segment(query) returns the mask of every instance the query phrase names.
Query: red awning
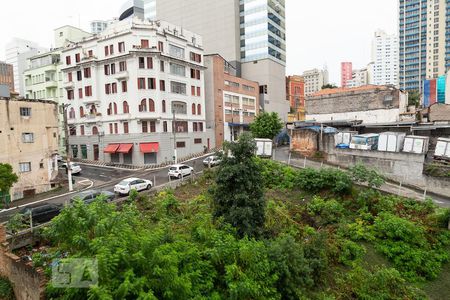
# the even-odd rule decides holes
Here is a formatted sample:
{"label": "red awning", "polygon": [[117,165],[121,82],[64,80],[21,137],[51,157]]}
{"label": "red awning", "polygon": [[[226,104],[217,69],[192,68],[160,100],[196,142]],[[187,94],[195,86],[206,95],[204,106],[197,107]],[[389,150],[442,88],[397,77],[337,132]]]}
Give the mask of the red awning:
{"label": "red awning", "polygon": [[133,146],[133,144],[120,144],[120,145],[117,151],[119,153],[124,153],[126,154],[130,152]]}
{"label": "red awning", "polygon": [[119,148],[119,144],[108,144],[108,146],[104,148],[104,153],[108,153],[112,154],[116,153],[118,148]]}
{"label": "red awning", "polygon": [[158,152],[159,148],[159,143],[155,142],[151,143],[141,143],[140,146],[140,151],[143,153],[153,153]]}

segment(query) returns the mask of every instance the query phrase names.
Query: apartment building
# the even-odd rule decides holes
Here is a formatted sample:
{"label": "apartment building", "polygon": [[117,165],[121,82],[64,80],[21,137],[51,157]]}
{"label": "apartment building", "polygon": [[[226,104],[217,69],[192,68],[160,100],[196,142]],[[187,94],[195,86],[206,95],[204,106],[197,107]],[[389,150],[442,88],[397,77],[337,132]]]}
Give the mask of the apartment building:
{"label": "apartment building", "polygon": [[236,76],[236,69],[220,55],[204,55],[206,69],[205,74],[206,115],[206,126],[214,129],[216,147],[221,147],[224,141],[233,141],[237,140],[240,134],[249,130],[249,126],[254,120],[259,111],[259,86],[257,82],[244,79]]}
{"label": "apartment building", "polygon": [[370,84],[371,84],[371,79],[369,79],[373,76],[369,73],[369,69],[367,68],[362,69],[353,70],[352,73],[352,78],[346,82],[346,88],[353,88],[363,86]]}
{"label": "apartment building", "polygon": [[52,182],[56,177],[58,173],[58,167],[55,153],[58,151],[58,122],[57,103],[51,101],[25,100],[19,100],[11,98],[1,97],[0,102],[0,138],[0,163],[7,163],[11,165],[14,171],[18,176],[19,180],[11,189],[10,196],[13,201],[25,197],[51,190],[52,186]]}
{"label": "apartment building", "polygon": [[341,65],[341,87],[344,88],[348,87],[348,81],[351,81],[352,79],[352,75],[353,69],[352,62],[342,62]]}
{"label": "apartment building", "polygon": [[305,120],[305,111],[304,107],[305,103],[305,82],[303,76],[294,75],[292,76],[286,76],[286,91],[287,99],[290,103],[291,108],[290,119],[294,113],[294,120]]}
{"label": "apartment building", "polygon": [[10,91],[14,91],[14,82],[13,65],[0,61],[0,85],[6,85],[8,86]]}
{"label": "apartment building", "polygon": [[391,35],[382,30],[375,31],[375,34],[372,43],[373,83],[375,85],[392,85],[398,87],[399,85],[399,39],[397,35]]}
{"label": "apartment building", "polygon": [[73,158],[77,158],[140,166],[173,161],[174,156],[181,157],[203,151],[205,147],[214,147],[212,130],[207,130],[205,124],[205,98],[203,49],[201,36],[174,25],[160,21],[147,21],[137,18],[129,18],[112,24],[104,31],[98,35],[70,45],[62,51],[63,70],[63,83],[66,101],[71,105],[67,109],[70,131],[69,141]]}
{"label": "apartment building", "polygon": [[329,79],[328,70],[325,68],[324,70],[314,69],[303,72],[303,76],[305,85],[305,96],[309,96],[321,90],[323,86],[329,83]]}

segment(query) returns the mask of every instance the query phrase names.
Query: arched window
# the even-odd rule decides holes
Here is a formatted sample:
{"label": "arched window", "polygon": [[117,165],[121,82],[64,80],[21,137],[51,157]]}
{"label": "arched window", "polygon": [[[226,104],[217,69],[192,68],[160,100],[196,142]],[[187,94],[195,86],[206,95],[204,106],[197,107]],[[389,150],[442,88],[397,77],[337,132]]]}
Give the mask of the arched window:
{"label": "arched window", "polygon": [[113,104],[114,112],[115,116],[118,112],[117,105],[115,102]]}
{"label": "arched window", "polygon": [[124,100],[123,105],[123,113],[125,114],[129,113],[129,106],[126,100],[125,102]]}
{"label": "arched window", "polygon": [[91,105],[90,110],[90,114],[92,115],[96,115],[97,114],[97,110],[95,106],[96,105]]}
{"label": "arched window", "polygon": [[95,125],[92,129],[92,135],[98,135],[98,129]]}
{"label": "arched window", "polygon": [[196,105],[194,104],[192,104],[192,114],[195,115],[196,113]]}
{"label": "arched window", "polygon": [[112,103],[110,103],[108,107],[107,114],[108,115],[112,115]]}
{"label": "arched window", "polygon": [[200,115],[202,114],[201,104],[198,104],[197,107],[197,114]]}
{"label": "arched window", "polygon": [[166,113],[166,102],[164,99],[162,102],[162,112],[165,113]]}
{"label": "arched window", "polygon": [[81,105],[79,108],[80,118],[84,117],[84,109]]}
{"label": "arched window", "polygon": [[69,112],[69,119],[74,119],[75,117],[75,111],[73,107],[72,107]]}
{"label": "arched window", "polygon": [[139,111],[141,112],[145,112],[147,111],[147,107],[146,100],[144,97],[144,100],[143,98],[139,107]]}
{"label": "arched window", "polygon": [[151,112],[155,112],[155,104],[154,100],[150,99],[149,100],[149,111]]}

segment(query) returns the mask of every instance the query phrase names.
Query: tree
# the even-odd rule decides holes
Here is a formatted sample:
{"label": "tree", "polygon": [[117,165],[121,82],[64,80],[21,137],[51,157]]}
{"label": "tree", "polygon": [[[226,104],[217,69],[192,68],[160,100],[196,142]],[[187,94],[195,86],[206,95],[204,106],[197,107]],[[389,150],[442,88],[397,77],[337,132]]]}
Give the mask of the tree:
{"label": "tree", "polygon": [[336,85],[332,84],[326,84],[324,85],[323,85],[321,89],[323,90],[326,89],[336,89],[337,87]]}
{"label": "tree", "polygon": [[255,138],[261,138],[272,139],[278,134],[279,134],[283,127],[283,124],[277,113],[273,112],[272,113],[264,112],[259,114],[256,118],[253,123],[250,124],[250,129],[252,133]]}
{"label": "tree", "polygon": [[224,217],[225,222],[229,223],[235,227],[239,236],[242,237],[246,235],[253,237],[258,236],[265,222],[265,213],[266,203],[264,198],[263,181],[260,165],[256,163],[255,156],[256,145],[251,135],[246,132],[240,136],[238,143],[227,143],[225,146],[225,153],[230,151],[232,155],[224,155],[216,176],[216,185],[212,192],[214,201],[214,218]]}
{"label": "tree", "polygon": [[408,92],[408,105],[413,105],[417,107],[420,103],[420,95],[419,91],[415,90]]}
{"label": "tree", "polygon": [[[8,195],[10,190],[14,183],[18,182],[18,176],[14,173],[11,165],[7,164],[0,163],[0,196],[4,196]],[[2,200],[1,197],[0,200]]]}

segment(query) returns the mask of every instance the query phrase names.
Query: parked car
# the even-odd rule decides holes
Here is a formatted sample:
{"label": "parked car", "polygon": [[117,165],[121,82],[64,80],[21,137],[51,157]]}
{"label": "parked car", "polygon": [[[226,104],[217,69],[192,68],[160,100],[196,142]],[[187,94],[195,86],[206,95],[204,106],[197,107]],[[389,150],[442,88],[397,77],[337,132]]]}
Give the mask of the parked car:
{"label": "parked car", "polygon": [[36,206],[26,207],[21,210],[20,213],[24,217],[24,221],[28,223],[31,214],[31,218],[33,225],[42,224],[48,222],[60,213],[63,207],[62,205],[58,204],[41,204],[43,205]]}
{"label": "parked car", "polygon": [[119,194],[122,195],[127,195],[129,194],[131,190],[141,191],[146,189],[149,190],[153,185],[152,181],[144,179],[134,178],[130,178],[123,180],[114,187],[114,192]]}
{"label": "parked car", "polygon": [[176,178],[180,179],[183,177],[190,175],[194,172],[194,169],[192,167],[182,164],[176,164],[178,165],[174,165],[170,166],[168,174],[169,178]]}
{"label": "parked car", "polygon": [[[70,162],[71,172],[73,175],[78,174],[82,171],[81,166],[73,162]],[[66,170],[66,174],[68,172],[67,163],[67,162],[60,165]]]}
{"label": "parked car", "polygon": [[209,156],[203,160],[203,164],[206,166],[211,166],[211,167],[219,165],[221,161],[219,157],[215,156]]}
{"label": "parked car", "polygon": [[114,200],[115,196],[115,194],[111,192],[107,191],[91,190],[87,190],[89,191],[83,191],[74,195],[70,200],[71,203],[78,199],[82,200],[85,204],[89,204],[95,201],[97,197],[102,196],[104,196],[107,202]]}

